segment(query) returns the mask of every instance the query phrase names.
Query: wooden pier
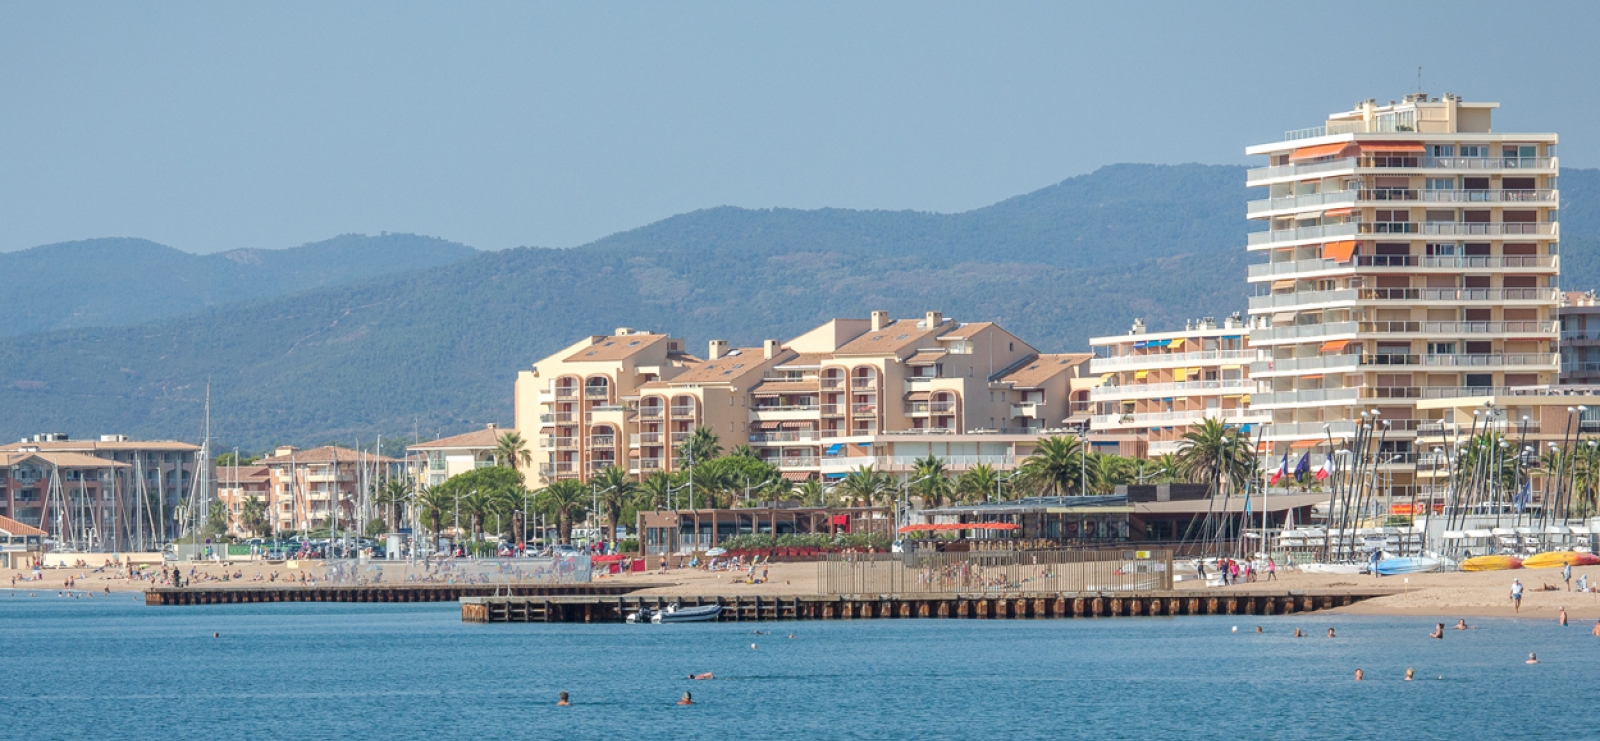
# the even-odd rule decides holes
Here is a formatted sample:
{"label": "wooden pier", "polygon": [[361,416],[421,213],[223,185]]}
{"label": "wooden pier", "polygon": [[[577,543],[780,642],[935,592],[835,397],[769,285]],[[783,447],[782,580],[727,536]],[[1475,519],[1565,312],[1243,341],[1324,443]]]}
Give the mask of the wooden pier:
{"label": "wooden pier", "polygon": [[566,598],[599,599],[667,585],[640,583],[591,583],[558,585],[455,585],[443,584],[421,585],[299,586],[286,585],[167,587],[150,589],[145,592],[145,604],[158,606],[295,602],[389,603],[418,602],[452,602],[469,598],[485,598],[500,594],[522,599]]}
{"label": "wooden pier", "polygon": [[1206,615],[1272,615],[1302,613],[1351,605],[1362,600],[1394,594],[1396,590],[1370,589],[1362,590],[1319,590],[1280,592],[1215,592],[1187,591],[981,595],[935,594],[895,595],[688,596],[679,598],[648,596],[466,596],[461,599],[462,621],[484,623],[521,622],[619,622],[642,607],[657,611],[676,601],[683,606],[722,605],[719,621],[863,619],[1033,619]]}

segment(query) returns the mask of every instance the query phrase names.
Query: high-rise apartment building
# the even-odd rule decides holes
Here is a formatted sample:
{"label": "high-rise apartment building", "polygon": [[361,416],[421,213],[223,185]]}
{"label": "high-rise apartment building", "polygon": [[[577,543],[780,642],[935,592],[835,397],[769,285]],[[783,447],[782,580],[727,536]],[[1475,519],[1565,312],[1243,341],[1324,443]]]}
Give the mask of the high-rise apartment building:
{"label": "high-rise apartment building", "polygon": [[1250,300],[1251,344],[1259,353],[1250,375],[1261,384],[1251,406],[1272,416],[1264,437],[1279,455],[1289,448],[1313,449],[1328,439],[1352,436],[1364,412],[1386,424],[1381,461],[1396,470],[1397,487],[1409,486],[1417,428],[1425,421],[1417,400],[1505,394],[1556,383],[1559,243],[1556,135],[1552,133],[1503,133],[1491,127],[1495,103],[1473,103],[1448,94],[1439,99],[1418,93],[1383,105],[1369,99],[1313,128],[1288,132],[1281,141],[1247,148],[1247,154],[1267,157],[1267,166],[1248,171],[1248,186],[1264,189],[1263,197],[1248,204],[1248,216],[1266,227],[1249,235],[1248,250],[1258,258],[1247,273],[1256,295]]}
{"label": "high-rise apartment building", "polygon": [[829,477],[848,464],[896,465],[917,452],[967,457],[1015,458],[1018,444],[1067,426],[1086,403],[1088,354],[1046,355],[994,323],[961,323],[930,311],[920,318],[892,319],[887,312],[873,312],[869,319],[835,319],[786,342],[767,340],[760,347],[730,348],[725,341],[711,340],[704,357],[689,355],[676,337],[619,329],[614,335],[589,337],[519,373],[516,389],[516,428],[531,444],[535,460],[530,486],[565,478],[584,479],[611,465],[639,475],[682,469],[678,454],[682,442],[699,426],[713,430],[726,450],[745,443],[793,479]]}
{"label": "high-rise apartment building", "polygon": [[1188,322],[1182,331],[1151,332],[1137,319],[1127,334],[1090,338],[1094,356],[1089,371],[1102,381],[1090,391],[1090,400],[1099,407],[1091,420],[1091,443],[1097,451],[1152,458],[1178,452],[1183,435],[1206,419],[1216,419],[1238,428],[1267,419],[1266,414],[1250,411],[1254,385],[1248,370],[1255,353],[1249,347],[1248,328],[1242,316],[1236,314],[1219,322],[1210,317]]}
{"label": "high-rise apartment building", "polygon": [[1600,383],[1600,303],[1594,291],[1572,291],[1563,293],[1560,314],[1561,342],[1560,346],[1561,384],[1591,386]]}

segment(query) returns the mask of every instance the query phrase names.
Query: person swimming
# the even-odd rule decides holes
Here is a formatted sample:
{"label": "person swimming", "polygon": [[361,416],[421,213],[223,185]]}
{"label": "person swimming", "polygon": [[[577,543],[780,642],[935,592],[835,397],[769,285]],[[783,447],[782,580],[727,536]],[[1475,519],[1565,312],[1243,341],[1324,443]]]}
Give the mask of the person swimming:
{"label": "person swimming", "polygon": [[1456,630],[1466,630],[1470,627],[1466,624],[1464,619],[1458,619],[1458,623],[1455,627]]}
{"label": "person swimming", "polygon": [[1430,633],[1430,637],[1436,639],[1442,639],[1443,635],[1444,625],[1443,623],[1437,623],[1434,631]]}
{"label": "person swimming", "polygon": [[1294,633],[1294,637],[1303,639],[1304,635],[1301,629],[1297,627]]}
{"label": "person swimming", "polygon": [[568,706],[570,705],[568,692],[564,691],[558,692],[558,699],[557,706]]}
{"label": "person swimming", "polygon": [[690,692],[685,692],[682,697],[677,703],[679,706],[693,705],[692,696]]}
{"label": "person swimming", "polygon": [[1332,638],[1336,638],[1335,629],[1332,627],[1330,627],[1327,632],[1327,637]]}
{"label": "person swimming", "polygon": [[706,673],[694,674],[689,674],[687,679],[694,680],[710,680],[714,679],[714,674],[711,672],[704,672]]}
{"label": "person swimming", "polygon": [[1415,673],[1413,668],[1407,667],[1404,680],[1407,681],[1413,681]]}
{"label": "person swimming", "polygon": [[1258,634],[1264,633],[1263,632],[1263,630],[1262,626],[1256,626],[1254,632]]}
{"label": "person swimming", "polygon": [[1563,627],[1568,626],[1568,617],[1566,612],[1564,606],[1558,607],[1559,623]]}
{"label": "person swimming", "polygon": [[1537,658],[1535,653],[1530,653],[1528,658],[1525,662],[1525,664],[1538,664],[1539,660]]}
{"label": "person swimming", "polygon": [[1354,681],[1363,681],[1364,677],[1364,673],[1362,669],[1356,668],[1354,675]]}

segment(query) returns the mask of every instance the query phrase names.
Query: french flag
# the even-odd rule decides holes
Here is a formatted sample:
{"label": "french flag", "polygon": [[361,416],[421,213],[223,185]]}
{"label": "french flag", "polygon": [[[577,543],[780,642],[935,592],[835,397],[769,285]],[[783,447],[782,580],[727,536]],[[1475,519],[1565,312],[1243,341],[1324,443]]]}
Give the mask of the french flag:
{"label": "french flag", "polygon": [[1269,480],[1269,485],[1276,486],[1281,479],[1289,476],[1289,454],[1286,452],[1283,457],[1280,466],[1274,471]]}
{"label": "french flag", "polygon": [[1330,476],[1333,471],[1332,462],[1332,455],[1330,454],[1315,470],[1313,475],[1319,481],[1325,480]]}

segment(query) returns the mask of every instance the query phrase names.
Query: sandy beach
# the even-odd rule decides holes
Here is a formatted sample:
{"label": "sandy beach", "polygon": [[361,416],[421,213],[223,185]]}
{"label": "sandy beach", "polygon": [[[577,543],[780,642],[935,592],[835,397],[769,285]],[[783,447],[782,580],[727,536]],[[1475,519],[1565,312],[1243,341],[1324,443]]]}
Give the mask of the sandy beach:
{"label": "sandy beach", "polygon": [[[1394,595],[1371,599],[1337,611],[1349,614],[1436,617],[1442,619],[1514,616],[1509,591],[1513,579],[1521,579],[1526,589],[1519,617],[1553,619],[1562,606],[1573,621],[1600,619],[1600,593],[1567,592],[1559,569],[1524,570],[1470,573],[1442,573],[1381,577],[1282,572],[1276,581],[1225,587],[1206,587],[1194,580],[1179,582],[1175,588],[1216,594],[1289,591],[1360,586],[1401,590]],[[745,584],[742,572],[689,570],[685,569],[602,577],[604,581],[640,582],[659,586],[637,592],[642,596],[787,595],[816,593],[820,574],[816,563],[776,563],[770,565],[768,582]],[[317,561],[307,561],[290,568],[284,563],[238,562],[226,565],[229,581],[220,581],[225,568],[218,564],[183,564],[185,575],[194,569],[193,585],[247,587],[265,584],[272,573],[278,574],[278,584],[291,579],[297,584],[301,575],[320,580],[323,570]],[[19,577],[18,587],[59,591],[68,577],[76,578],[75,588],[100,592],[144,591],[153,585],[150,581],[127,578],[121,571],[72,568],[44,569],[42,582],[20,581],[32,572],[21,570],[0,570],[0,587],[10,586],[13,577]],[[1574,568],[1573,583],[1587,573],[1591,585],[1600,585],[1600,566]]]}

